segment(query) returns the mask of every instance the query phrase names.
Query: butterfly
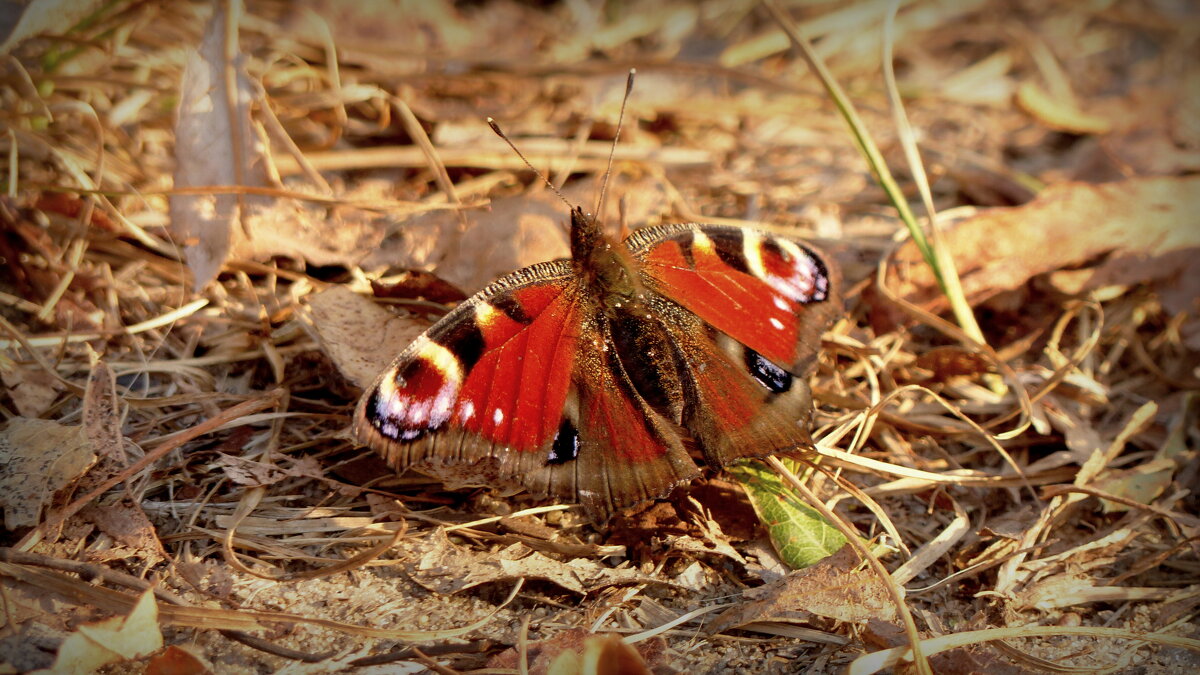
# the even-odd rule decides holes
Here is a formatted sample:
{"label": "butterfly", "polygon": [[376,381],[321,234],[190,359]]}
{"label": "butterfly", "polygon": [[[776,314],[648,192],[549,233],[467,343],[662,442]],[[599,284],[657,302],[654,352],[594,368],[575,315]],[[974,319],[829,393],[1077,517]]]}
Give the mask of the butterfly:
{"label": "butterfly", "polygon": [[353,417],[356,438],[382,455],[392,468],[450,468],[465,482],[522,486],[531,492],[581,504],[600,520],[635,503],[662,497],[700,474],[690,452],[697,449],[709,466],[718,467],[740,459],[812,448],[809,427],[813,404],[807,379],[814,369],[822,333],[841,311],[838,269],[830,258],[800,241],[747,228],[707,224],[670,224],[638,229],[622,242],[605,233],[596,219],[576,206],[570,213],[570,258],[535,264],[501,277],[445,315],[399,354],[360,399]]}

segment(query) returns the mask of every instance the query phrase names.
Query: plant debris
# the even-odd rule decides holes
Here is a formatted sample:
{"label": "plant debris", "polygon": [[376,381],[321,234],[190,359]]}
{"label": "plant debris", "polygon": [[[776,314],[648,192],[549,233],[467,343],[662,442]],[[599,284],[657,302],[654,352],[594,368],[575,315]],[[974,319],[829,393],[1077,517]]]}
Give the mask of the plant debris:
{"label": "plant debris", "polygon": [[[7,671],[288,672],[474,672],[864,672],[910,668],[912,635],[936,672],[1080,670],[1190,672],[1200,669],[1200,453],[1200,290],[1197,286],[1200,65],[1194,58],[1200,16],[1187,3],[1016,3],[996,1],[897,3],[891,61],[911,131],[894,123],[880,62],[888,3],[791,3],[783,9],[849,96],[905,197],[917,204],[924,180],[939,229],[927,238],[953,261],[980,334],[950,324],[949,301],[818,78],[762,3],[385,3],[289,2],[164,3],[32,1],[14,10],[3,40],[0,229],[0,493],[5,528],[0,549],[0,668]],[[399,476],[349,438],[348,423],[358,394],[395,355],[463,296],[519,266],[565,255],[568,208],[485,123],[490,116],[569,202],[593,211],[612,156],[601,223],[615,232],[666,222],[721,222],[811,239],[839,260],[848,293],[845,313],[825,335],[813,382],[817,459],[799,470],[801,485],[757,464],[701,479],[670,496],[594,524],[578,509],[415,470]],[[628,70],[639,74],[614,146]],[[925,171],[905,170],[903,147],[917,148]]]}

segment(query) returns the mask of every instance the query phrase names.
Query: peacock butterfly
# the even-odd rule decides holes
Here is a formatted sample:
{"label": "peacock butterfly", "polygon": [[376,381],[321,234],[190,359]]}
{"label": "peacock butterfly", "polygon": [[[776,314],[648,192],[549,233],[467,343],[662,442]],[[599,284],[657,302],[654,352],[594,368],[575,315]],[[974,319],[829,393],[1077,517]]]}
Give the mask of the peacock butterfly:
{"label": "peacock butterfly", "polygon": [[579,503],[600,519],[625,506],[660,497],[700,474],[688,451],[697,448],[710,466],[719,467],[736,460],[810,448],[811,392],[806,380],[814,368],[822,333],[841,309],[838,269],[826,255],[799,241],[746,228],[704,224],[670,224],[639,229],[622,242],[605,233],[595,218],[574,206],[570,214],[570,258],[536,264],[500,278],[452,310],[405,349],[362,396],[353,415],[356,438],[382,455],[393,468],[454,468],[461,480],[522,486],[532,492]]}

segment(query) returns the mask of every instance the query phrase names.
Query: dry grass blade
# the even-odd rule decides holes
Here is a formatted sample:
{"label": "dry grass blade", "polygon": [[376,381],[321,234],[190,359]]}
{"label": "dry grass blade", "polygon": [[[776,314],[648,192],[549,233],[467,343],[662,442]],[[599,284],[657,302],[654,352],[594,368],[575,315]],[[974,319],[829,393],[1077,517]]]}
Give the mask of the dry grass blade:
{"label": "dry grass blade", "polygon": [[27,550],[50,534],[66,520],[111,488],[155,463],[173,450],[194,439],[242,417],[272,406],[279,397],[279,393],[270,393],[263,396],[240,403],[160,444],[140,459],[113,476],[105,480],[88,493],[53,513],[36,528],[24,537],[17,546],[20,550]]}
{"label": "dry grass blade", "polygon": [[[171,626],[229,630],[270,630],[273,623],[285,623],[321,627],[351,635],[409,642],[431,641],[458,637],[472,632],[491,621],[495,615],[516,597],[524,583],[518,581],[503,602],[482,619],[455,629],[422,631],[381,629],[293,614],[251,610],[169,605],[160,606],[160,620]],[[113,614],[126,614],[133,608],[137,598],[127,594],[98,587],[67,576],[8,563],[0,563],[0,573],[44,590],[59,594],[81,604],[87,604]]]}
{"label": "dry grass blade", "polygon": [[256,508],[265,492],[264,488],[252,488],[244,493],[225,533],[221,540],[226,562],[236,569],[246,574],[263,579],[280,582],[291,582],[328,577],[362,567],[375,560],[394,547],[407,531],[407,523],[402,521],[389,538],[378,545],[355,555],[341,562],[332,564],[321,568],[307,571],[280,575],[269,575],[258,572],[242,563],[233,550],[236,532],[240,523]]}
{"label": "dry grass blade", "polygon": [[935,256],[936,261],[930,261],[931,266],[936,270],[955,317],[973,344],[986,344],[986,340],[964,293],[954,261],[941,237],[941,231],[927,176],[911,124],[905,110],[895,78],[893,53],[896,15],[900,5],[899,0],[889,0],[887,15],[884,22],[883,72],[899,140],[904,151],[906,160],[925,209],[930,235],[929,251]]}
{"label": "dry grass blade", "polygon": [[[1134,640],[1174,646],[1200,652],[1200,640],[1158,633],[1141,633],[1126,630],[1098,627],[1028,626],[963,632],[924,640],[922,645],[930,655],[958,647],[996,640],[1008,640],[1026,637],[1040,637],[1060,635],[1075,635]],[[849,672],[854,675],[869,675],[890,667],[902,666],[905,661],[905,648],[899,648],[879,651],[859,657],[850,667]]]}

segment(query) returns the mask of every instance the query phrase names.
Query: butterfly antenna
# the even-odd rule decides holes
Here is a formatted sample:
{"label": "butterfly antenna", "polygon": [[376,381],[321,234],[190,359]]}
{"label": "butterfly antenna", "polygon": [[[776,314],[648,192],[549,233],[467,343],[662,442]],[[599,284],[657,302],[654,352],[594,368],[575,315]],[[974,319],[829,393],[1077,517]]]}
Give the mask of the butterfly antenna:
{"label": "butterfly antenna", "polygon": [[525,164],[533,172],[549,187],[554,194],[568,206],[572,211],[575,207],[546,177],[542,172],[535,167],[505,134],[493,118],[487,116],[487,122],[491,129],[502,139],[503,139]]}
{"label": "butterfly antenna", "polygon": [[628,74],[626,86],[620,109],[617,126],[612,143],[596,209],[597,218],[601,217],[607,193],[608,182],[611,176],[614,157],[622,126],[627,102],[632,90],[637,69],[631,68]]}

